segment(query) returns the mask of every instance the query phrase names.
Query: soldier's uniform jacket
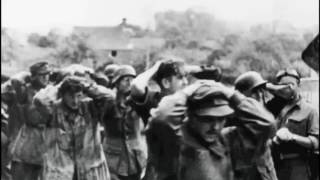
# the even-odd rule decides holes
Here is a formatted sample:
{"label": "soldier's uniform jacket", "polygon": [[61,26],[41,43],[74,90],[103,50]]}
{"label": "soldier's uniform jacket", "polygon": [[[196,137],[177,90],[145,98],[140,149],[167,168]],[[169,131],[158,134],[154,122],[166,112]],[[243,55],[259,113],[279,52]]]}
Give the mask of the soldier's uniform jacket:
{"label": "soldier's uniform jacket", "polygon": [[99,117],[97,117],[97,113],[92,100],[88,99],[82,101],[78,111],[70,110],[61,100],[54,105],[53,116],[48,125],[48,138],[46,139],[47,151],[56,147],[54,143],[57,143],[60,150],[67,153],[67,154],[73,162],[75,167],[75,172],[79,179],[86,179],[86,180],[94,178],[100,180],[109,179],[109,173],[105,156],[103,150],[99,130]]}
{"label": "soldier's uniform jacket", "polygon": [[148,148],[148,156],[146,172],[144,179],[147,180],[161,180],[168,179],[172,180],[177,179],[176,174],[177,174],[178,152],[179,145],[175,140],[175,135],[171,133],[169,128],[161,123],[156,124],[151,124],[148,122],[150,117],[150,110],[158,106],[158,104],[163,96],[164,95],[159,92],[151,90],[151,88],[146,88],[147,91],[142,101],[137,101],[134,95],[131,95],[132,106],[134,109],[142,119],[146,127],[146,136]]}
{"label": "soldier's uniform jacket", "polygon": [[104,123],[106,132],[106,136],[103,143],[106,156],[108,160],[108,165],[111,173],[123,176],[127,176],[141,173],[141,170],[146,167],[147,151],[145,138],[142,132],[144,127],[141,119],[133,109],[131,105],[130,106],[130,101],[126,101],[125,104],[120,103],[120,100],[116,100],[110,105],[111,107],[107,110],[108,114],[105,118],[105,122]]}
{"label": "soldier's uniform jacket", "polygon": [[283,142],[278,145],[273,144],[273,149],[275,153],[275,159],[278,165],[277,168],[277,172],[284,170],[281,164],[282,160],[291,161],[289,160],[300,159],[302,163],[289,163],[296,169],[289,173],[278,173],[282,176],[286,174],[286,177],[296,176],[292,174],[299,172],[300,175],[295,178],[303,180],[302,176],[306,179],[309,179],[310,175],[310,168],[308,162],[308,156],[318,151],[319,129],[319,114],[317,110],[308,103],[304,101],[300,96],[299,99],[293,103],[284,105],[276,99],[272,100],[268,103],[268,107],[281,107],[281,111],[271,111],[278,115],[276,116],[277,122],[277,127],[279,128],[286,127],[291,132],[298,135],[306,137],[311,136],[310,139],[313,145],[313,149],[308,149],[301,146],[291,141],[287,142]]}
{"label": "soldier's uniform jacket", "polygon": [[47,118],[42,117],[42,116],[32,103],[32,98],[41,88],[36,88],[29,82],[26,86],[22,86],[18,92],[17,90],[15,95],[14,93],[14,101],[9,109],[9,128],[10,134],[13,139],[9,146],[9,151],[12,156],[13,161],[15,161],[41,165],[42,163],[42,157],[38,154],[42,154],[44,150],[44,128],[47,122]]}
{"label": "soldier's uniform jacket", "polygon": [[[179,169],[178,173],[179,179],[184,180],[243,180],[252,179],[252,172],[256,166],[257,156],[264,152],[266,148],[264,145],[275,130],[275,126],[274,117],[254,99],[243,97],[241,94],[235,93],[229,102],[235,110],[236,117],[239,122],[237,126],[229,127],[223,129],[219,141],[209,145],[203,142],[189,130],[187,124],[183,125],[180,132],[177,128],[177,125],[166,121],[176,135],[176,140],[179,140],[181,144],[179,163],[178,165]],[[152,122],[157,122],[155,118]],[[267,169],[263,170],[268,173]]]}

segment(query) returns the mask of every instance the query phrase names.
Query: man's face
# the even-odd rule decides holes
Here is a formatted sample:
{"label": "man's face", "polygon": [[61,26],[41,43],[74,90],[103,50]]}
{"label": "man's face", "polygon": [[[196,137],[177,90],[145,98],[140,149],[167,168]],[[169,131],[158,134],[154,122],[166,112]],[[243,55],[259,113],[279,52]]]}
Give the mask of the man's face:
{"label": "man's face", "polygon": [[202,116],[192,116],[192,118],[190,122],[192,124],[190,124],[194,131],[204,140],[208,143],[212,143],[215,142],[220,135],[223,128],[227,119],[224,117]]}
{"label": "man's face", "polygon": [[263,103],[264,105],[266,102],[266,90],[263,88],[257,88],[259,89],[255,89],[249,94],[249,98],[250,97],[258,101],[259,102]]}
{"label": "man's face", "polygon": [[278,84],[281,85],[290,85],[291,88],[288,88],[285,93],[291,96],[297,94],[299,84],[298,86],[298,80],[296,78],[289,76],[284,76],[279,80]]}
{"label": "man's face", "polygon": [[187,81],[186,76],[182,75],[175,75],[177,76],[172,76],[170,83],[170,92],[174,93],[178,91],[179,90],[183,89],[187,84]]}
{"label": "man's face", "polygon": [[48,85],[49,81],[49,73],[45,73],[47,74],[39,74],[35,75],[35,79],[40,85],[45,87],[46,86]]}
{"label": "man's face", "polygon": [[70,108],[74,110],[77,110],[79,108],[81,100],[82,100],[83,96],[83,95],[82,91],[78,91],[80,92],[70,93],[68,92],[63,95],[63,102]]}
{"label": "man's face", "polygon": [[165,85],[164,86],[166,90],[169,94],[172,94],[178,91],[179,90],[183,89],[184,87],[188,85],[188,81],[187,79],[185,70],[183,66],[179,68],[179,74],[169,77],[171,78],[166,78],[166,79],[168,83]]}
{"label": "man's face", "polygon": [[124,94],[128,94],[130,92],[130,88],[132,81],[135,78],[131,76],[126,76],[122,78],[118,81],[118,82],[116,86],[118,91]]}

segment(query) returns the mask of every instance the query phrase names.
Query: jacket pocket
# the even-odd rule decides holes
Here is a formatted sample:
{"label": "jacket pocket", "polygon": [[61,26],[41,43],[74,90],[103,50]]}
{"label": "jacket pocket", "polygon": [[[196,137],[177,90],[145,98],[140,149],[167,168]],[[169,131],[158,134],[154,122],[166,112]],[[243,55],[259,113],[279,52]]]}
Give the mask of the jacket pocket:
{"label": "jacket pocket", "polygon": [[58,145],[60,149],[64,150],[68,150],[72,147],[70,147],[71,143],[70,145],[71,141],[71,138],[69,134],[67,132],[60,129],[59,130]]}
{"label": "jacket pocket", "polygon": [[266,163],[265,164],[261,164],[257,166],[257,168],[262,180],[277,180],[276,171],[275,173],[274,165],[272,160],[266,160]]}
{"label": "jacket pocket", "polygon": [[105,149],[105,153],[107,161],[108,166],[110,170],[110,171],[115,172],[117,172],[119,166],[121,155],[121,148],[118,147],[108,146]]}
{"label": "jacket pocket", "polygon": [[290,132],[303,136],[306,136],[307,134],[307,121],[305,119],[299,118],[289,118],[286,125]]}

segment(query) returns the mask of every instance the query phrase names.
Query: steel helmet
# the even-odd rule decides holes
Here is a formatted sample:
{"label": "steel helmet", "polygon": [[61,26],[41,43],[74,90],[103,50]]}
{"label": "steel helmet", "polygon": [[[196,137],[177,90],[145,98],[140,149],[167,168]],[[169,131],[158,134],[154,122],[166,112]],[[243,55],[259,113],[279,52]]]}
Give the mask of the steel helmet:
{"label": "steel helmet", "polygon": [[112,80],[112,83],[113,85],[123,77],[126,76],[131,76],[135,77],[136,76],[136,72],[134,68],[132,66],[128,65],[122,65],[115,71],[114,76]]}
{"label": "steel helmet", "polygon": [[263,79],[261,75],[257,72],[253,71],[249,71],[249,72],[244,73],[239,76],[235,81],[235,89],[243,93],[245,92],[252,91],[252,89],[253,89],[259,86],[263,85],[267,83],[267,81]]}
{"label": "steel helmet", "polygon": [[120,66],[116,64],[110,64],[106,66],[104,70],[104,73],[108,78],[113,77],[114,77],[114,74],[115,72]]}

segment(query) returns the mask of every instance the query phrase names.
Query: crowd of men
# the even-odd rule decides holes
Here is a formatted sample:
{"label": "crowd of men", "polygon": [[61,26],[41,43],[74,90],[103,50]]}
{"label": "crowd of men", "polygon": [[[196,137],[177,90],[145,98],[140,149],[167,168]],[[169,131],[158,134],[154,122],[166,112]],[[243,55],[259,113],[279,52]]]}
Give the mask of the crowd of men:
{"label": "crowd of men", "polygon": [[1,180],[166,180],[318,180],[319,118],[318,107],[313,107],[303,99],[299,93],[300,75],[295,69],[280,70],[275,76],[275,82],[267,82],[258,72],[250,71],[239,76],[231,87],[219,82],[222,73],[220,69],[212,66],[196,66],[186,64],[182,59],[175,57],[167,57],[158,60],[153,66],[139,75],[131,65],[110,64],[98,72],[78,64],[55,70],[50,69],[48,62],[39,62],[30,66],[30,72],[22,72],[10,77],[2,76],[1,95]]}

